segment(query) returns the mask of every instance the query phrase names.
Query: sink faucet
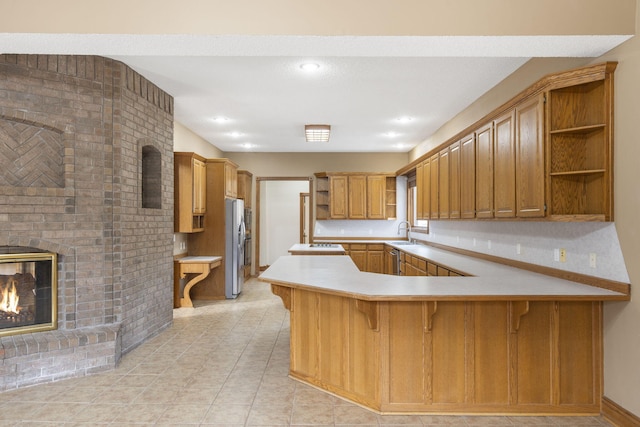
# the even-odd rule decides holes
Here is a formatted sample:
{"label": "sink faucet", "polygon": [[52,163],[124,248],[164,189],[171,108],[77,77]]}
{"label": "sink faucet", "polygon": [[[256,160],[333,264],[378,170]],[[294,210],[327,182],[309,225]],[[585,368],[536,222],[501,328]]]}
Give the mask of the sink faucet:
{"label": "sink faucet", "polygon": [[410,237],[411,230],[411,226],[410,222],[406,221],[401,221],[398,225],[398,230],[397,232],[399,236],[403,225],[406,224],[406,227],[404,227],[406,230],[406,235],[408,240],[411,241],[411,235]]}

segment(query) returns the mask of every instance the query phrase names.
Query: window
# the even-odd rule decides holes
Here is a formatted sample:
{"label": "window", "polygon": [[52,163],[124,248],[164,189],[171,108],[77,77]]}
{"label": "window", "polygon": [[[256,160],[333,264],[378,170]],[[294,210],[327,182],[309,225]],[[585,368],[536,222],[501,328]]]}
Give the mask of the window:
{"label": "window", "polygon": [[417,219],[417,194],[416,177],[414,173],[408,177],[407,186],[407,219],[411,224],[413,228],[428,230],[428,220],[423,220]]}

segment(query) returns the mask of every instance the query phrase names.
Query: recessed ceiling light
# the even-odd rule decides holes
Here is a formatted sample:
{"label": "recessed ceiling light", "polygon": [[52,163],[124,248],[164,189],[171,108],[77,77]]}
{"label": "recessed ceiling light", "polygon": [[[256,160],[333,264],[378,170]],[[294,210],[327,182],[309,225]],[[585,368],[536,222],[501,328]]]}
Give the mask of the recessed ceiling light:
{"label": "recessed ceiling light", "polygon": [[235,131],[233,132],[228,133],[229,136],[236,138],[242,136],[243,134],[239,132]]}
{"label": "recessed ceiling light", "polygon": [[254,147],[256,145],[254,145],[250,143],[244,143],[240,145],[242,146],[242,147],[246,149],[250,149]]}
{"label": "recessed ceiling light", "polygon": [[300,68],[305,71],[315,71],[319,69],[320,67],[320,65],[316,63],[304,63],[300,65]]}
{"label": "recessed ceiling light", "polygon": [[413,118],[408,116],[404,116],[396,119],[397,122],[404,123],[408,123],[412,121],[413,119]]}
{"label": "recessed ceiling light", "polygon": [[393,138],[399,136],[400,134],[396,132],[391,131],[384,134],[387,136]]}
{"label": "recessed ceiling light", "polygon": [[229,119],[225,117],[221,116],[217,116],[219,117],[214,117],[212,120],[217,123],[224,123],[229,121]]}

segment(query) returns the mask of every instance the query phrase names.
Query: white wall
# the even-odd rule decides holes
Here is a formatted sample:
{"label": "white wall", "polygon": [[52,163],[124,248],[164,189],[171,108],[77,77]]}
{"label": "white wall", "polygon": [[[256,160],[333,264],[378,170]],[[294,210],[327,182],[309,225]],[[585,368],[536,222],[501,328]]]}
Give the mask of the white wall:
{"label": "white wall", "polygon": [[309,185],[308,181],[260,181],[260,257],[259,264],[263,266],[273,264],[279,257],[288,255],[288,249],[294,244],[299,243],[300,235],[300,193],[308,193]]}

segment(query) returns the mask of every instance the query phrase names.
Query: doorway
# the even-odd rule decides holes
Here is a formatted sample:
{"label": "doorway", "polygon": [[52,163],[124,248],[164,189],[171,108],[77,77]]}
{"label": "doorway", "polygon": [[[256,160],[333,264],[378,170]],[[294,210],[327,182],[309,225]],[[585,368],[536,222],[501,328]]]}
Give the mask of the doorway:
{"label": "doorway", "polygon": [[[255,258],[258,271],[263,271],[277,259],[281,256],[288,255],[288,249],[294,244],[299,243],[301,230],[305,222],[308,229],[312,223],[312,188],[313,182],[311,177],[256,177],[256,227]],[[307,215],[300,215],[300,209],[301,193],[308,194]]]}
{"label": "doorway", "polygon": [[310,193],[300,193],[300,236],[299,243],[304,244],[310,243],[309,239],[310,233],[310,206]]}

